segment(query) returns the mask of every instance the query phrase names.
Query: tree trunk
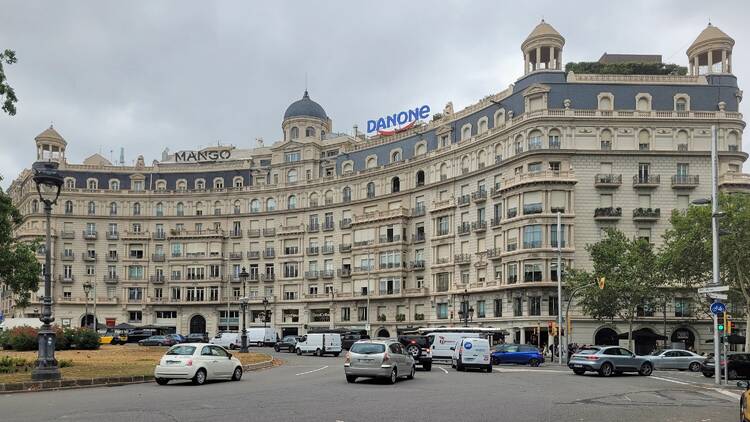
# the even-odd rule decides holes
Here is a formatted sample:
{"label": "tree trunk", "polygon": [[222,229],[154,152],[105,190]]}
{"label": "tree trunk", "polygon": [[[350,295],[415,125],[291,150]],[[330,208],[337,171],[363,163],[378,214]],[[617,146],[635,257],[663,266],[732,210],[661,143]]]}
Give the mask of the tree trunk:
{"label": "tree trunk", "polygon": [[750,305],[746,305],[745,310],[746,320],[745,337],[746,339],[744,348],[744,352],[748,352],[750,349]]}
{"label": "tree trunk", "polygon": [[628,343],[628,348],[631,352],[635,353],[633,349],[633,338],[632,340],[633,326],[634,314],[631,314],[631,316],[629,319]]}

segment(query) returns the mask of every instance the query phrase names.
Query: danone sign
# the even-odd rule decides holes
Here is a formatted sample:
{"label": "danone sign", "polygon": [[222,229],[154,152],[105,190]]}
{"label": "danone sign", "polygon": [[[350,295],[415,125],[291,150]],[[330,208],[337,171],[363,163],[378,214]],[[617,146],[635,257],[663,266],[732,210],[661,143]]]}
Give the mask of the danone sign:
{"label": "danone sign", "polygon": [[179,151],[174,154],[174,158],[175,162],[209,162],[223,160],[228,160],[231,156],[230,150],[211,150],[207,151]]}
{"label": "danone sign", "polygon": [[367,134],[375,132],[381,135],[386,136],[401,132],[410,128],[419,120],[428,118],[430,112],[430,108],[427,104],[421,106],[384,116],[377,119],[367,121]]}

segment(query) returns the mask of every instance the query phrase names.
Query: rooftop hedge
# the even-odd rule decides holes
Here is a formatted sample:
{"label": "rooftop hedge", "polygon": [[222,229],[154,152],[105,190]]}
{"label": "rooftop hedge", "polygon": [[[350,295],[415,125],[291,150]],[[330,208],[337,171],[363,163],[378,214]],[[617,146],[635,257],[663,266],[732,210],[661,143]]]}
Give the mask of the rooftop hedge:
{"label": "rooftop hedge", "polygon": [[597,62],[568,62],[565,67],[566,73],[571,71],[577,74],[609,74],[632,75],[687,75],[687,68],[676,64],[656,63],[622,63],[604,64]]}

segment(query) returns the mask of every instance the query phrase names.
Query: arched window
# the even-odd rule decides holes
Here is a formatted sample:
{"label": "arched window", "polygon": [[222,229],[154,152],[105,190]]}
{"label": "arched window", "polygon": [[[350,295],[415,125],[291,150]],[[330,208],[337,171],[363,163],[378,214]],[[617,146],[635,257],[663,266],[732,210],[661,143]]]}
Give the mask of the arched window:
{"label": "arched window", "polygon": [[348,186],[347,186],[343,189],[342,194],[342,201],[346,203],[351,201],[351,188]]}
{"label": "arched window", "polygon": [[214,208],[214,215],[221,215],[222,213],[222,206],[220,201],[216,201],[215,200],[213,210]]}
{"label": "arched window", "polygon": [[461,161],[462,174],[467,173],[469,172],[470,168],[469,169],[470,163],[469,165],[469,160],[468,156],[464,156]]}
{"label": "arched window", "polygon": [[176,187],[178,191],[183,191],[187,190],[187,183],[185,180],[181,180],[177,182]]}
{"label": "arched window", "polygon": [[266,210],[269,211],[275,211],[276,209],[276,202],[274,198],[268,198],[267,201],[266,206]]}
{"label": "arched window", "polygon": [[478,134],[482,134],[488,131],[488,121],[486,117],[482,118],[478,121]]}
{"label": "arched window", "polygon": [[675,111],[681,112],[688,111],[688,102],[686,98],[682,97],[675,99]]}
{"label": "arched window", "polygon": [[141,207],[140,203],[137,202],[133,204],[133,215],[140,215],[141,213]]}
{"label": "arched window", "polygon": [[65,214],[72,214],[73,212],[73,205],[72,201],[69,200],[65,202],[64,206]]}
{"label": "arched window", "polygon": [[87,182],[87,189],[92,190],[98,189],[97,188],[98,184],[96,179],[88,179]]}
{"label": "arched window", "polygon": [[214,189],[223,189],[224,187],[224,182],[223,178],[217,178],[215,179],[214,180]]}
{"label": "arched window", "polygon": [[203,206],[202,202],[197,202],[195,205],[195,215],[199,216],[202,215],[203,215]]}
{"label": "arched window", "polygon": [[471,125],[466,125],[462,128],[461,135],[461,139],[462,141],[467,140],[471,137]]}
{"label": "arched window", "polygon": [[236,188],[242,188],[244,185],[244,181],[242,177],[240,176],[236,176],[238,177],[234,177],[233,182],[233,187]]}
{"label": "arched window", "polygon": [[366,186],[366,195],[368,199],[376,197],[375,196],[375,186],[374,182],[369,182]]}
{"label": "arched window", "polygon": [[310,194],[309,199],[309,206],[312,207],[316,207],[319,205],[318,194],[314,192]]}
{"label": "arched window", "polygon": [[366,168],[368,168],[368,169],[377,167],[377,158],[375,157],[368,157],[366,161]]}
{"label": "arched window", "polygon": [[195,183],[195,189],[200,190],[204,190],[205,188],[205,180],[201,179],[197,179]]}
{"label": "arched window", "polygon": [[598,96],[598,109],[604,111],[609,111],[613,110],[613,95],[610,93],[600,93]]}
{"label": "arched window", "polygon": [[158,218],[159,217],[163,216],[163,204],[160,202],[158,202],[155,207],[155,214]]}
{"label": "arched window", "polygon": [[440,179],[443,180],[447,179],[448,175],[448,167],[446,163],[441,163],[440,168]]}
{"label": "arched window", "polygon": [[116,202],[111,202],[109,205],[109,214],[113,216],[118,214],[118,206]]}
{"label": "arched window", "polygon": [[400,150],[396,150],[391,152],[391,163],[401,161],[401,152]]}
{"label": "arched window", "polygon": [[391,181],[391,192],[394,193],[400,192],[400,180],[398,177],[394,177]]}
{"label": "arched window", "polygon": [[738,137],[738,135],[736,131],[732,131],[727,134],[727,150],[730,151],[739,151],[740,149],[739,147],[740,143]]}
{"label": "arched window", "polygon": [[310,127],[308,126],[305,130],[305,136],[308,137],[315,137],[316,130],[314,129],[316,128]]}
{"label": "arched window", "polygon": [[518,154],[522,153],[524,149],[523,148],[523,137],[522,135],[518,135],[515,139],[515,153]]}
{"label": "arched window", "polygon": [[641,111],[650,111],[651,109],[651,96],[648,94],[639,94],[636,98],[636,110]]}
{"label": "arched window", "polygon": [[159,191],[165,191],[166,189],[166,182],[162,180],[161,181],[157,181],[156,186],[156,190]]}
{"label": "arched window", "polygon": [[235,200],[233,206],[233,213],[236,214],[240,214],[241,212],[241,203],[239,200]]}
{"label": "arched window", "polygon": [[296,183],[298,180],[298,174],[296,169],[290,169],[287,173],[287,182],[290,183]]}
{"label": "arched window", "polygon": [[351,162],[347,162],[342,165],[342,173],[345,174],[351,173],[353,170],[353,166]]}
{"label": "arched window", "polygon": [[299,129],[296,127],[292,127],[290,133],[290,139],[297,139],[299,136]]}
{"label": "arched window", "polygon": [[331,190],[329,190],[325,192],[325,203],[326,205],[330,205],[333,204],[333,191]]}
{"label": "arched window", "polygon": [[650,138],[651,138],[650,134],[647,129],[642,129],[638,134],[639,150],[644,151],[645,151],[650,149]]}
{"label": "arched window", "polygon": [[96,206],[95,202],[91,201],[88,204],[87,211],[89,215],[94,215],[96,212]]}
{"label": "arched window", "polygon": [[75,179],[71,178],[66,178],[65,181],[65,188],[68,189],[74,189],[75,187]]}
{"label": "arched window", "polygon": [[178,202],[176,205],[176,215],[179,216],[184,216],[184,205],[182,202]]}
{"label": "arched window", "polygon": [[549,131],[548,136],[548,148],[551,149],[560,149],[561,147],[560,138],[560,131],[556,129],[553,129]]}
{"label": "arched window", "polygon": [[528,149],[529,151],[541,149],[542,147],[542,134],[539,130],[534,130],[529,134],[528,145]]}
{"label": "arched window", "polygon": [[39,204],[38,200],[34,199],[31,204],[31,211],[32,213],[36,213],[40,210],[39,209],[38,203]]}
{"label": "arched window", "polygon": [[486,163],[486,153],[482,148],[477,154],[477,164],[479,169],[481,169],[485,167]]}
{"label": "arched window", "polygon": [[493,127],[498,128],[496,127],[501,127],[506,124],[505,123],[505,111],[504,109],[500,109],[495,112],[494,117],[494,123]]}
{"label": "arched window", "polygon": [[120,184],[119,180],[115,179],[109,181],[109,189],[115,191],[120,190]]}
{"label": "arched window", "polygon": [[495,163],[497,163],[502,160],[503,152],[503,148],[502,144],[498,143],[499,144],[496,144],[494,149],[495,157]]}
{"label": "arched window", "polygon": [[287,209],[295,209],[297,206],[297,199],[296,195],[290,195],[288,198],[287,205]]}
{"label": "arched window", "polygon": [[426,143],[422,142],[420,143],[418,143],[415,148],[415,156],[418,156],[426,154],[427,150],[426,145]]}
{"label": "arched window", "polygon": [[423,170],[419,170],[416,174],[416,186],[419,187],[424,186],[425,182],[425,174]]}
{"label": "arched window", "polygon": [[260,212],[260,201],[257,199],[252,199],[250,205],[250,210],[253,214],[254,213]]}
{"label": "arched window", "polygon": [[611,150],[612,148],[612,134],[610,130],[609,129],[605,129],[601,131],[600,136],[600,141],[601,149],[604,150]]}

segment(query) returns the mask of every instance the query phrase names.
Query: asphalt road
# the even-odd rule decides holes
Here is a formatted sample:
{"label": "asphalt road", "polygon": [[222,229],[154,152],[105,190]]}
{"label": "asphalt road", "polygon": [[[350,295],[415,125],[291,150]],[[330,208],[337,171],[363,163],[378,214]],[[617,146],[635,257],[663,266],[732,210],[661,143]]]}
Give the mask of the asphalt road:
{"label": "asphalt road", "polygon": [[656,372],[652,377],[629,375],[601,378],[593,375],[575,376],[569,370],[550,365],[539,368],[500,366],[491,374],[479,372],[456,372],[448,366],[435,365],[430,373],[418,371],[415,380],[403,380],[394,385],[359,379],[354,386],[346,383],[343,372],[343,358],[302,356],[284,353],[274,354],[286,361],[283,366],[246,374],[241,382],[214,382],[200,387],[182,383],[159,386],[154,383],[50,392],[0,395],[0,422],[62,421],[89,422],[212,421],[327,421],[331,422],[388,421],[511,421],[516,422],[535,421],[697,421],[704,422],[737,420],[738,408],[737,391],[731,392],[717,390],[702,375],[671,371]]}

